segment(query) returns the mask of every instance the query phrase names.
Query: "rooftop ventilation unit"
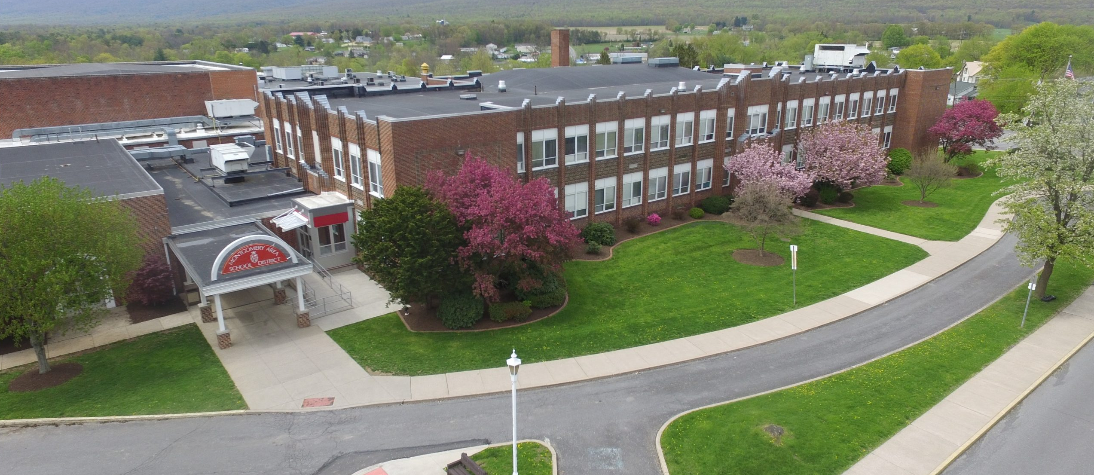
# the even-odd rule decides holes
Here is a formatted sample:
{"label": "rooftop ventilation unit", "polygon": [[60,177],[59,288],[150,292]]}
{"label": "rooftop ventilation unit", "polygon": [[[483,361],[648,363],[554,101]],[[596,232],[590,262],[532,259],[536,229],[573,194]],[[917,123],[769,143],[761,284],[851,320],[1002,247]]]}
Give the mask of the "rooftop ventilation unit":
{"label": "rooftop ventilation unit", "polygon": [[461,100],[475,100],[477,99],[477,95],[475,94],[463,94],[459,96]]}
{"label": "rooftop ventilation unit", "polygon": [[498,83],[498,91],[502,93],[506,92],[507,88],[506,84],[504,80],[500,80]]}
{"label": "rooftop ventilation unit", "polygon": [[648,64],[649,67],[660,68],[679,67],[679,59],[675,57],[663,57],[661,58],[655,58],[649,59]]}

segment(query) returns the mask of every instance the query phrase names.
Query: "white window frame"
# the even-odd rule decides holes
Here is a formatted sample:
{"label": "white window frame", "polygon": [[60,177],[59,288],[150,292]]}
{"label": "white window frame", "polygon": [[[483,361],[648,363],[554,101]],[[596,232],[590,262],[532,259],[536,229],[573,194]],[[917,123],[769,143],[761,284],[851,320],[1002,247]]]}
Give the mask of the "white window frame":
{"label": "white window frame", "polygon": [[298,126],[296,127],[297,135],[297,144],[296,150],[298,154],[298,158],[300,162],[305,162],[305,155],[304,147],[302,139],[303,138],[302,129]]}
{"label": "white window frame", "polygon": [[691,164],[688,163],[674,165],[673,184],[672,192],[674,197],[688,194],[691,190]]}
{"label": "white window frame", "polygon": [[886,92],[882,90],[878,90],[876,96],[876,104],[875,115],[881,115],[885,112],[886,96]]}
{"label": "white window frame", "polygon": [[835,109],[833,119],[835,121],[839,121],[844,119],[846,102],[846,95],[840,94],[835,97]]}
{"label": "white window frame", "polygon": [[624,155],[633,155],[643,153],[645,149],[645,141],[646,137],[645,130],[645,118],[638,118],[636,119],[626,119],[624,123]]}
{"label": "white window frame", "polygon": [[734,140],[735,112],[735,108],[731,108],[727,110],[726,138],[730,140]]}
{"label": "white window frame", "polygon": [[873,115],[873,110],[874,102],[873,104],[874,92],[872,91],[863,93],[862,114],[859,116],[864,117],[868,117]]}
{"label": "white window frame", "polygon": [[747,133],[751,136],[766,134],[768,117],[769,105],[758,105],[748,107],[748,126]]}
{"label": "white window frame", "polygon": [[364,191],[361,161],[361,151],[359,145],[352,143],[349,144],[350,166],[350,179],[351,185]]}
{"label": "white window frame", "polygon": [[274,119],[272,121],[272,126],[274,131],[275,141],[275,152],[283,152],[281,130],[280,120]]}
{"label": "white window frame", "polygon": [[648,174],[649,178],[649,184],[647,188],[648,202],[652,202],[666,199],[667,193],[668,167],[662,167],[655,169],[651,169]]}
{"label": "white window frame", "polygon": [[785,164],[789,163],[796,158],[795,153],[795,149],[794,144],[787,144],[782,146],[782,152],[781,163]]}
{"label": "white window frame", "polygon": [[366,149],[366,156],[368,164],[369,186],[369,192],[374,196],[384,198],[381,162],[381,157],[378,151],[370,149]]}
{"label": "white window frame", "polygon": [[[731,173],[729,171],[725,171],[723,178],[722,187],[728,187],[730,184]],[[723,170],[725,170],[725,166],[729,163],[730,157],[724,157],[723,162]]]}
{"label": "white window frame", "polygon": [[883,147],[888,150],[891,146],[892,131],[893,127],[891,126],[886,126],[884,129],[883,142]]}
{"label": "white window frame", "polygon": [[897,112],[896,111],[899,95],[899,90],[894,88],[890,90],[889,95],[890,99],[889,100],[889,105],[888,112],[891,113]]}
{"label": "white window frame", "polygon": [[[589,161],[589,125],[577,125],[575,126],[569,126],[564,128],[565,136],[564,143],[565,163],[568,165],[572,164],[585,163]],[[571,141],[574,145],[573,149],[574,153],[569,153]]]}
{"label": "white window frame", "polygon": [[816,101],[816,99],[814,98],[803,99],[802,108],[802,112],[801,123],[802,127],[809,127],[813,126]]}
{"label": "white window frame", "polygon": [[678,113],[676,118],[675,137],[675,146],[679,147],[692,145],[695,131],[695,112],[687,112],[685,113]]}
{"label": "white window frame", "polygon": [[816,124],[819,125],[826,123],[829,119],[831,102],[831,96],[826,96],[821,98],[818,102]]}
{"label": "white window frame", "polygon": [[571,220],[583,218],[588,216],[588,182],[583,182],[579,183],[566,185],[564,194],[565,205],[565,209],[568,215]]}
{"label": "white window frame", "polygon": [[[558,154],[557,129],[551,129],[532,130],[532,171],[553,168],[558,166]],[[537,166],[537,151],[540,153],[539,166]]]}
{"label": "white window frame", "polygon": [[333,174],[334,178],[340,181],[345,181],[344,170],[344,152],[342,142],[339,138],[331,136],[332,159],[333,167]]}
{"label": "white window frame", "polygon": [[715,137],[717,110],[705,110],[699,112],[699,143],[706,143],[713,142]]}
{"label": "white window frame", "polygon": [[287,122],[285,124],[285,144],[286,146],[285,155],[292,158],[295,158],[295,151],[293,143],[293,127],[291,123]]}
{"label": "white window frame", "polygon": [[644,183],[643,175],[640,171],[623,175],[623,195],[622,208],[626,208],[642,204],[643,197]]}
{"label": "white window frame", "polygon": [[595,127],[595,137],[594,144],[595,150],[594,154],[597,160],[602,160],[618,157],[618,121],[611,122],[605,122],[597,123]]}
{"label": "white window frame", "polygon": [[793,100],[791,101],[787,101],[786,106],[786,117],[785,130],[791,130],[797,128],[798,104],[798,100]]}
{"label": "white window frame", "polygon": [[776,120],[774,124],[774,129],[779,129],[784,124],[782,123],[783,117],[783,103],[777,103],[777,111]]}
{"label": "white window frame", "polygon": [[860,94],[856,93],[849,95],[847,114],[848,121],[850,120],[858,118],[858,111],[860,103]]}
{"label": "white window frame", "polygon": [[[346,223],[338,223],[316,228],[319,245],[319,256],[327,256],[343,252],[348,251],[346,227]],[[329,244],[323,244],[324,236]],[[340,233],[335,232],[340,229]]]}
{"label": "white window frame", "polygon": [[600,214],[616,210],[617,180],[615,177],[609,177],[596,180],[594,183],[594,214]]}
{"label": "white window frame", "polygon": [[517,140],[517,173],[525,173],[526,171],[525,159],[524,136],[524,132],[518,132],[516,140]]}
{"label": "white window frame", "polygon": [[671,143],[671,118],[668,114],[651,117],[650,146],[650,151],[654,151],[668,149]]}
{"label": "white window frame", "polygon": [[695,185],[696,186],[695,190],[698,191],[709,190],[712,186],[713,158],[697,161]]}

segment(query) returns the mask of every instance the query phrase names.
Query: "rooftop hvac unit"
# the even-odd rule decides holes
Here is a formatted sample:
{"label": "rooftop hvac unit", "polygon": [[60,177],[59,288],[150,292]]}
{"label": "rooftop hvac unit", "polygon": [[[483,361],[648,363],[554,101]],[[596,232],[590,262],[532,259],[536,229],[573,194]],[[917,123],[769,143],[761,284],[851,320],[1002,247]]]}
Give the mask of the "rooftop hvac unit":
{"label": "rooftop hvac unit", "polygon": [[227,174],[247,171],[250,154],[244,147],[238,144],[218,144],[209,146],[213,166],[223,173]]}
{"label": "rooftop hvac unit", "polygon": [[258,103],[252,100],[246,99],[235,99],[231,100],[223,100],[205,101],[208,117],[221,118],[247,116],[253,116]]}

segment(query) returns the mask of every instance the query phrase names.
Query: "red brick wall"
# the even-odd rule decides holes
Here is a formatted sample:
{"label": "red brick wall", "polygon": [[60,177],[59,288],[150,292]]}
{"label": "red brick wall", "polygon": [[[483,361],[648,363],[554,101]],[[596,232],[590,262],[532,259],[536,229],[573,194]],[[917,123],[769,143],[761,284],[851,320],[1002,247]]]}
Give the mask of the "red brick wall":
{"label": "red brick wall", "polygon": [[898,97],[896,122],[893,128],[892,148],[905,148],[914,152],[938,147],[938,138],[931,135],[927,130],[937,122],[946,109],[947,96],[951,79],[952,68],[935,70],[905,70],[906,81]]}
{"label": "red brick wall", "polygon": [[556,29],[551,31],[551,55],[552,53],[551,64],[552,67],[561,67],[570,66],[570,58],[569,54],[570,44],[570,31],[567,29]]}
{"label": "red brick wall", "polygon": [[120,202],[131,214],[138,223],[138,230],[146,253],[163,253],[162,239],[170,234],[171,230],[165,198],[162,194],[120,200]]}
{"label": "red brick wall", "polygon": [[160,118],[206,114],[204,101],[216,99],[255,99],[256,75],[254,71],[233,70],[183,73],[107,75],[93,75],[74,77],[20,78],[0,79],[0,137],[9,138],[15,129]]}

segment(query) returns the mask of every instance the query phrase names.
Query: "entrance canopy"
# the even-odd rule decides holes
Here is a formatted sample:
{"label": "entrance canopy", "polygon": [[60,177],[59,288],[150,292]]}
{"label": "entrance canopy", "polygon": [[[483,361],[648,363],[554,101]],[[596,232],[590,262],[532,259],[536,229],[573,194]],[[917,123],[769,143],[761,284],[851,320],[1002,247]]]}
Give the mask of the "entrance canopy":
{"label": "entrance canopy", "polygon": [[286,243],[256,222],[251,222],[170,235],[166,239],[167,245],[196,284],[202,296],[213,296],[279,282],[308,274],[313,271],[312,263],[301,256]]}

